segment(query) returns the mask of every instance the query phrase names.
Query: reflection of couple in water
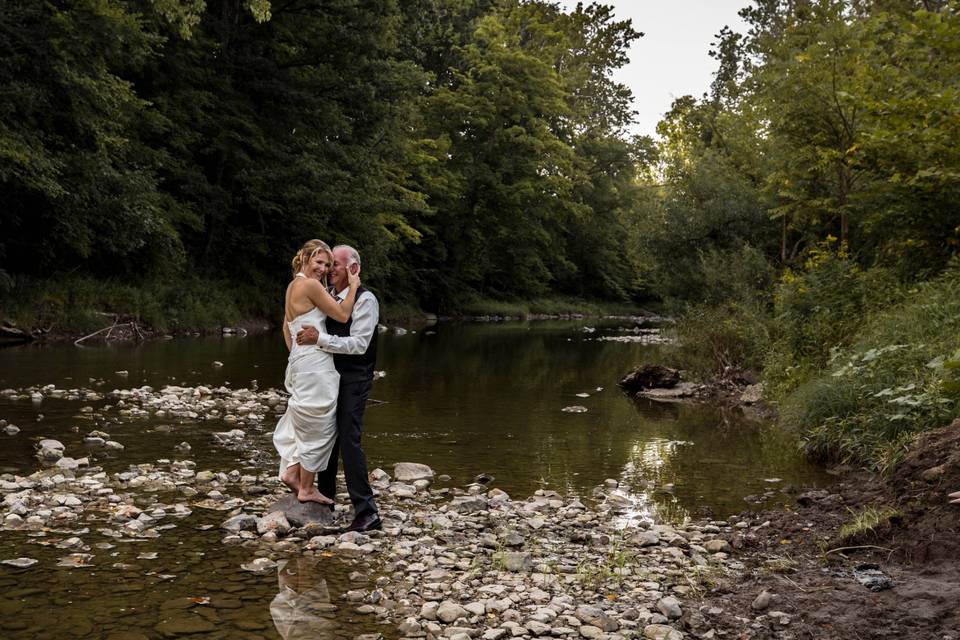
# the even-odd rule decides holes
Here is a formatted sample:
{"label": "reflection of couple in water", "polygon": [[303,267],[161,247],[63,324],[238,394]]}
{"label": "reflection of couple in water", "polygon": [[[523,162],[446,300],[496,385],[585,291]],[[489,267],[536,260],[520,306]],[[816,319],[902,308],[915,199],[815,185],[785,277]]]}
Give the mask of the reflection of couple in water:
{"label": "reflection of couple in water", "polygon": [[277,562],[279,591],[270,604],[270,613],[278,633],[284,640],[333,638],[340,627],[331,613],[337,608],[332,605],[326,582],[316,571],[318,563],[317,559],[300,557]]}
{"label": "reflection of couple in water", "polygon": [[289,353],[285,384],[290,395],[286,411],[277,425],[273,439],[280,456],[280,478],[301,500],[333,505],[336,489],[338,455],[342,456],[347,489],[354,511],[353,521],[345,530],[362,531],[381,528],[381,524],[367,475],[366,459],[361,446],[363,413],[372,384],[377,352],[378,301],[374,295],[360,285],[360,256],[354,248],[343,245],[331,248],[321,240],[309,240],[292,259],[293,276],[285,295],[283,333]]}

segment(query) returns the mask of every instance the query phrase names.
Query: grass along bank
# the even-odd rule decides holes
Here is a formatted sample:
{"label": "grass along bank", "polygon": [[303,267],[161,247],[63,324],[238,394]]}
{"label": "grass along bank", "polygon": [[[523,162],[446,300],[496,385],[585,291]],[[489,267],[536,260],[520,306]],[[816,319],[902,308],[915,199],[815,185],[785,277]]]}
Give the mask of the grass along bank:
{"label": "grass along bank", "polygon": [[[45,280],[17,276],[0,292],[0,319],[27,331],[62,337],[80,337],[108,326],[114,321],[135,322],[144,330],[157,333],[220,332],[223,327],[268,327],[277,325],[284,284],[261,282],[238,283],[229,281],[192,278],[172,281],[150,280],[135,284],[109,279],[86,277],[67,277]],[[588,316],[643,314],[635,305],[559,297],[545,297],[527,301],[509,301],[478,298],[442,315],[457,318],[583,315]],[[429,315],[413,303],[402,301],[384,301],[381,294],[382,322],[404,324],[421,322]]]}
{"label": "grass along bank", "polygon": [[283,293],[259,287],[254,283],[244,284],[195,278],[172,281],[157,280],[131,284],[114,280],[85,277],[67,277],[48,280],[18,277],[13,285],[0,296],[0,318],[12,322],[25,331],[36,331],[57,336],[81,336],[106,326],[117,319],[136,322],[145,329],[161,333],[220,330],[223,326],[235,326],[252,321],[261,322],[277,314],[277,300]]}
{"label": "grass along bank", "polygon": [[881,268],[862,270],[848,255],[820,252],[799,272],[787,272],[771,293],[761,291],[709,304],[689,305],[678,317],[677,332],[679,340],[674,363],[707,380],[751,370],[763,381],[765,399],[779,406],[781,423],[799,435],[804,451],[815,461],[847,463],[882,471],[894,468],[917,433],[948,424],[960,414],[960,262],[954,261],[940,276],[923,283],[903,283]]}
{"label": "grass along bank", "polygon": [[948,424],[960,414],[960,269],[951,269],[936,280],[922,284],[907,292],[899,303],[866,315],[849,346],[832,350],[826,366],[783,397],[781,411],[784,424],[802,434],[804,450],[814,458],[859,463],[878,470],[893,469],[901,459],[909,444],[917,433]]}
{"label": "grass along bank", "polygon": [[582,315],[590,317],[609,316],[649,315],[649,311],[642,309],[635,303],[600,301],[556,296],[558,297],[544,297],[528,300],[509,300],[486,298],[479,298],[468,301],[454,312],[447,314],[456,317],[479,317],[483,316],[508,317]]}

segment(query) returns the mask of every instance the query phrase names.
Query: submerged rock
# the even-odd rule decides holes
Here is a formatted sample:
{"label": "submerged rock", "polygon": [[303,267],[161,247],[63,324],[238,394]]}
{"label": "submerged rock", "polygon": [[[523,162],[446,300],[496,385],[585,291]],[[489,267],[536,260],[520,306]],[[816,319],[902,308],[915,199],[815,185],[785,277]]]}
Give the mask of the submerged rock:
{"label": "submerged rock", "polygon": [[659,401],[674,401],[694,397],[701,387],[695,383],[683,382],[676,385],[670,388],[655,388],[639,391],[636,396]]}
{"label": "submerged rock", "polygon": [[27,568],[36,564],[38,561],[35,559],[23,557],[11,559],[0,561],[0,564],[3,564],[19,568]]}
{"label": "submerged rock", "polygon": [[184,635],[191,635],[203,633],[211,633],[217,631],[218,627],[208,620],[199,616],[190,614],[181,616],[159,623],[154,629],[165,637],[174,637]]}
{"label": "submerged rock", "polygon": [[255,573],[266,573],[275,570],[277,566],[276,562],[267,558],[260,557],[248,563],[241,564],[242,569]]}

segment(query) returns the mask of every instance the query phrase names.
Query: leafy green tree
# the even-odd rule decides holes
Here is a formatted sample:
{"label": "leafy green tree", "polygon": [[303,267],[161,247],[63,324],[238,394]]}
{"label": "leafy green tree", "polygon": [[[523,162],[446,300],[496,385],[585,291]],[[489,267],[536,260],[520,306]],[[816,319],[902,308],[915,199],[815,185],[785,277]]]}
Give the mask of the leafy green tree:
{"label": "leafy green tree", "polygon": [[137,93],[130,77],[156,56],[162,41],[127,3],[85,1],[46,3],[11,0],[0,14],[0,128],[0,192],[3,198],[0,254],[11,270],[32,273],[81,268],[98,274],[115,273],[119,267],[136,272],[174,267],[183,261],[183,248],[173,220],[189,214],[161,191],[156,155],[131,133],[150,106]]}

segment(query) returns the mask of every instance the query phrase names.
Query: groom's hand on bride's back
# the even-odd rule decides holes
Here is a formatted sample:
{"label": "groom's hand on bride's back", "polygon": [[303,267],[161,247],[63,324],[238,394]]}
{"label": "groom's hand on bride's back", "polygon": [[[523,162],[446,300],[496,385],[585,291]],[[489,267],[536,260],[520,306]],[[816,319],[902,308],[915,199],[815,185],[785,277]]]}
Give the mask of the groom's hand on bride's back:
{"label": "groom's hand on bride's back", "polygon": [[302,329],[297,333],[296,338],[297,344],[304,345],[317,344],[319,332],[315,327],[308,325],[304,325]]}

